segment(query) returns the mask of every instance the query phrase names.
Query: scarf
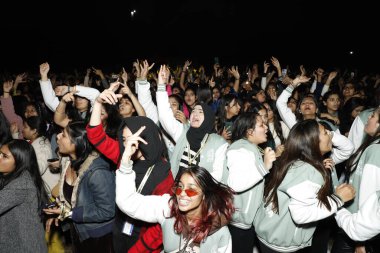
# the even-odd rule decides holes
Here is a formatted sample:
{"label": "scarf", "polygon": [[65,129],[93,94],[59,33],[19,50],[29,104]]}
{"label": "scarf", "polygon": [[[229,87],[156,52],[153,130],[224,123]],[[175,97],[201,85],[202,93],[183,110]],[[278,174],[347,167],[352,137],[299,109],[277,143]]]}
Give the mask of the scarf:
{"label": "scarf", "polygon": [[204,120],[200,126],[198,128],[190,127],[186,134],[187,141],[189,142],[191,150],[195,151],[196,152],[200,149],[201,145],[201,143],[205,135],[209,133],[212,133],[214,127],[215,119],[215,115],[211,107],[206,104],[202,103],[203,104],[198,104],[195,106],[199,105],[202,107],[204,115]]}

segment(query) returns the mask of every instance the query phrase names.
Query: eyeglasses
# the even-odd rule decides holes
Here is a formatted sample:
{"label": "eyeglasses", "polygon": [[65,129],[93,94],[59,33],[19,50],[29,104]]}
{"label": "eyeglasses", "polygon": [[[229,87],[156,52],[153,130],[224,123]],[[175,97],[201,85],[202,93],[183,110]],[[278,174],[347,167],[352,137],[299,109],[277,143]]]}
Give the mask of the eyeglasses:
{"label": "eyeglasses", "polygon": [[200,193],[193,189],[184,189],[178,186],[172,188],[173,193],[174,193],[178,196],[182,194],[183,191],[185,191],[185,192],[188,197],[192,197],[197,195]]}

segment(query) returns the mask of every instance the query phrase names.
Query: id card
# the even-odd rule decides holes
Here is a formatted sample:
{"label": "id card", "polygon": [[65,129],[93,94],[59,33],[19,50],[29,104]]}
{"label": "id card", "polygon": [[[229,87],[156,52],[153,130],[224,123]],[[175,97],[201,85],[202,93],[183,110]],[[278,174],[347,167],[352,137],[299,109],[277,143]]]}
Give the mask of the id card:
{"label": "id card", "polygon": [[125,222],[123,229],[123,231],[122,232],[127,235],[131,236],[133,231],[134,225],[129,223],[130,222]]}

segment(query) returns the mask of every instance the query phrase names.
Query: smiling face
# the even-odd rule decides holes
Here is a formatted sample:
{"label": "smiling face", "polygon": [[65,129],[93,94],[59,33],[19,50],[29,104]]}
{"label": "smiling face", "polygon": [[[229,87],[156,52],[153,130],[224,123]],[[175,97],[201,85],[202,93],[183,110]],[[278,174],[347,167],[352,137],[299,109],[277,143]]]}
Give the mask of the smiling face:
{"label": "smiling face", "polygon": [[203,122],[204,120],[204,115],[202,107],[200,105],[196,105],[192,111],[190,117],[190,126],[195,128],[199,128]]}
{"label": "smiling face", "polygon": [[[181,176],[181,177],[179,182],[177,188],[180,188],[182,190],[179,195],[176,194],[177,203],[178,203],[179,210],[186,213],[186,215],[193,217],[200,217],[201,215],[202,202],[204,197],[204,195],[201,188],[194,178],[190,175],[191,174],[186,173]],[[188,196],[185,191],[185,190],[189,189],[193,191],[191,192],[196,192],[196,196]]]}

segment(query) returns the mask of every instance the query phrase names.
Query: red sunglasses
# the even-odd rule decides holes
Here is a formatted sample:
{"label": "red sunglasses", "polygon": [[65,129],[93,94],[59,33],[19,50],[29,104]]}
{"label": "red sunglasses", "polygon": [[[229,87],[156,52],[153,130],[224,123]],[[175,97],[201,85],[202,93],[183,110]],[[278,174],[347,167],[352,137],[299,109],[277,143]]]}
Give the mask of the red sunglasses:
{"label": "red sunglasses", "polygon": [[184,189],[178,186],[172,188],[173,194],[174,192],[177,196],[181,195],[182,191],[186,191],[185,192],[188,197],[192,197],[197,195],[200,193],[193,189]]}

